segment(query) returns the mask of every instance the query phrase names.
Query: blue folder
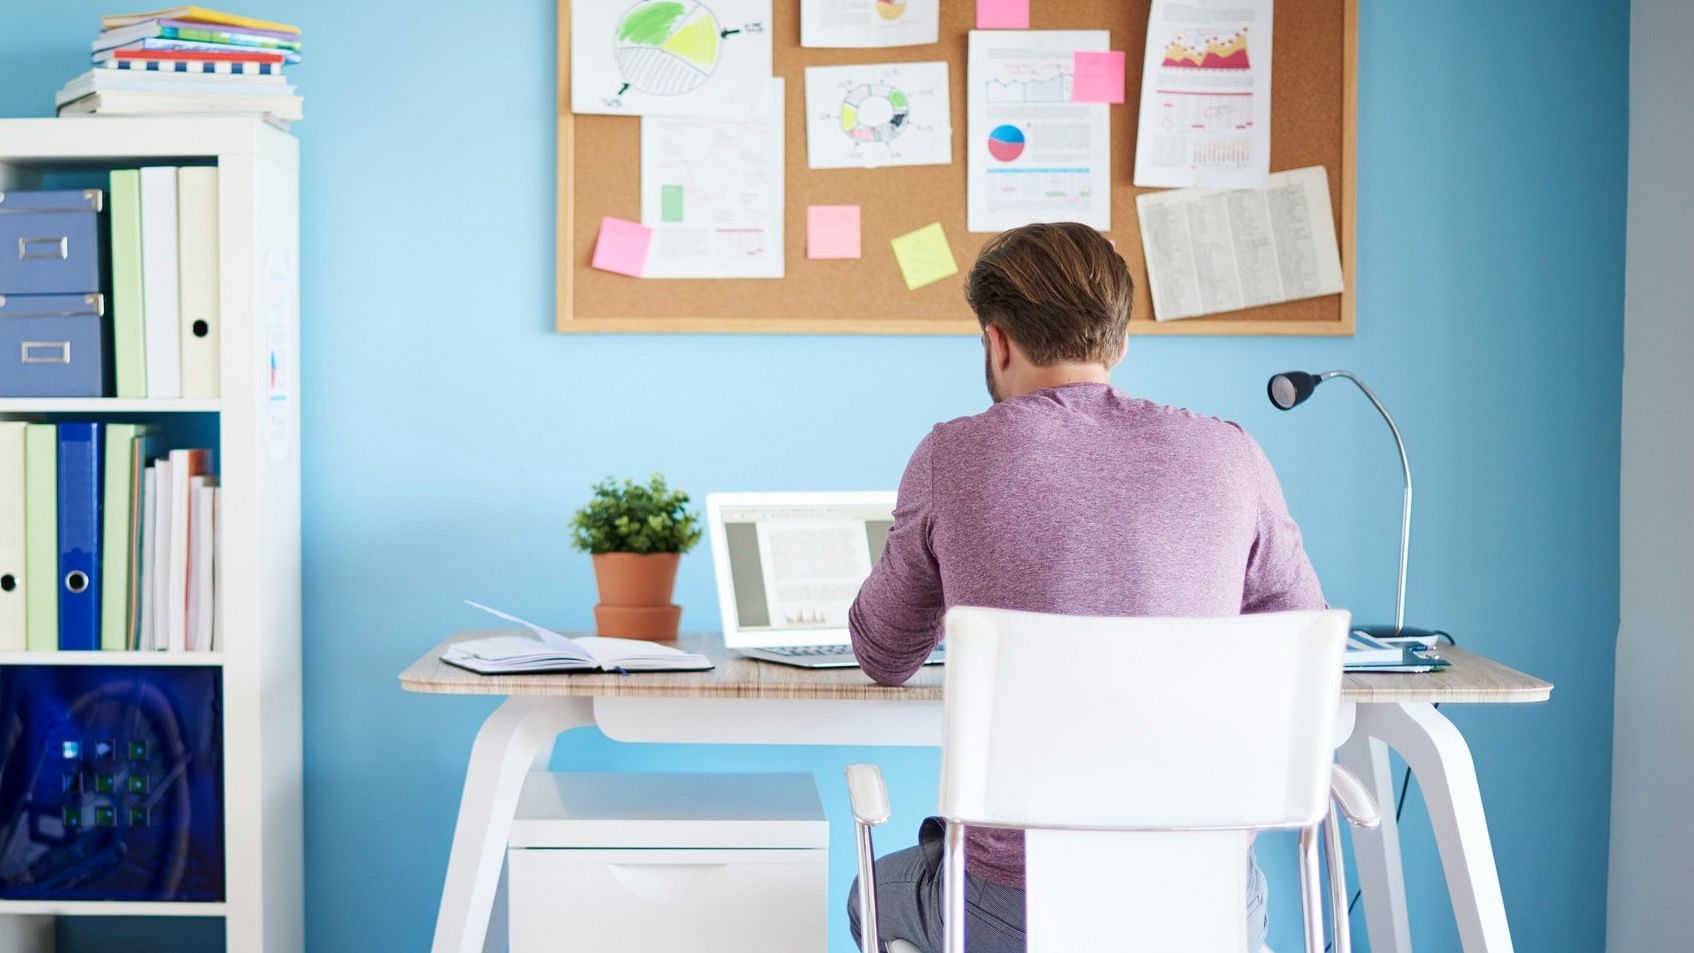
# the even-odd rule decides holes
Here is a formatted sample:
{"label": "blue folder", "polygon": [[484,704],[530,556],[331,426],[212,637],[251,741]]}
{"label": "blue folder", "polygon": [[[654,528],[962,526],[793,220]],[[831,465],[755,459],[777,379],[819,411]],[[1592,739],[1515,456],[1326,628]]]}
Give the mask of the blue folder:
{"label": "blue folder", "polygon": [[101,487],[103,425],[89,422],[67,422],[59,424],[58,481],[59,599],[59,650],[99,650],[100,646]]}

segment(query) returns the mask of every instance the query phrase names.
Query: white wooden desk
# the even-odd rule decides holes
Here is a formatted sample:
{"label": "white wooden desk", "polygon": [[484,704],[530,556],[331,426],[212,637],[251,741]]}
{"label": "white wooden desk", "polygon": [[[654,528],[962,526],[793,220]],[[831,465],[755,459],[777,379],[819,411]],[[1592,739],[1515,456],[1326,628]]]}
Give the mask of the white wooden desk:
{"label": "white wooden desk", "polygon": [[[559,734],[591,724],[615,740],[626,742],[937,746],[941,742],[942,670],[929,666],[902,688],[878,687],[857,669],[812,671],[745,660],[725,652],[717,635],[684,635],[680,646],[712,657],[718,667],[705,673],[479,676],[439,661],[450,642],[494,633],[464,632],[438,645],[399,676],[404,689],[419,693],[507,695],[480,729],[471,753],[433,941],[433,953],[504,951],[504,924],[493,918],[510,828],[521,787],[529,770],[546,770]],[[1510,953],[1512,945],[1477,779],[1468,747],[1454,725],[1433,708],[1435,704],[1539,702],[1549,698],[1552,685],[1460,649],[1443,649],[1453,664],[1444,672],[1419,675],[1347,675],[1344,680],[1339,758],[1366,782],[1384,809],[1384,823],[1376,832],[1352,832],[1372,951],[1409,953],[1411,948],[1387,749],[1398,751],[1416,775],[1428,805],[1465,953]]]}

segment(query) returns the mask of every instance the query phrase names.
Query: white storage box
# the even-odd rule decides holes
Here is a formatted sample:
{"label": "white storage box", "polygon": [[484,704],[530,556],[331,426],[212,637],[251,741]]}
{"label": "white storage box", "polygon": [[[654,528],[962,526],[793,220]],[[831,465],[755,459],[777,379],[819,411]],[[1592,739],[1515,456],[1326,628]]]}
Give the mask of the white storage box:
{"label": "white storage box", "polygon": [[510,953],[557,953],[561,951],[725,951],[729,953],[820,953],[826,948],[828,898],[827,823],[810,774],[648,774],[534,773],[525,784],[512,829],[508,859]]}

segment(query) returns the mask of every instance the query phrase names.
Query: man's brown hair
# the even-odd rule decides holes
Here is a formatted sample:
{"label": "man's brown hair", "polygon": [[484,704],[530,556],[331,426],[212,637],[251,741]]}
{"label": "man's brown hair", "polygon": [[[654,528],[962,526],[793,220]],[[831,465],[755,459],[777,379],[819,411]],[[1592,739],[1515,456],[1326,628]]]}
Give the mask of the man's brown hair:
{"label": "man's brown hair", "polygon": [[1028,225],[1002,233],[984,246],[968,276],[967,299],[982,325],[997,324],[1040,367],[1069,361],[1113,364],[1122,354],[1132,298],[1133,283],[1125,262],[1097,231],[1079,223],[1046,223]]}

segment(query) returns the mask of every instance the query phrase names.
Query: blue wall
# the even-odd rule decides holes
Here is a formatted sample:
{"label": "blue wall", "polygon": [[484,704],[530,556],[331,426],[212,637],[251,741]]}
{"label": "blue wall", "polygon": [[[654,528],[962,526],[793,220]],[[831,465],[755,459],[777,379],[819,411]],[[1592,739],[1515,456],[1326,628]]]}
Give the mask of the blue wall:
{"label": "blue wall", "polygon": [[[293,72],[308,101],[303,138],[303,460],[305,469],[307,930],[311,950],[419,951],[428,944],[469,744],[491,701],[402,694],[393,676],[450,630],[479,621],[458,602],[468,596],[562,626],[588,624],[589,564],[566,547],[565,518],[596,477],[662,469],[688,490],[891,487],[912,447],[932,422],[983,408],[977,343],[969,338],[560,337],[552,328],[553,12],[547,0],[482,5],[480,35],[462,23],[464,4],[295,1],[270,9],[305,26],[310,62]],[[1116,381],[1131,391],[1243,421],[1275,461],[1331,599],[1375,620],[1390,617],[1400,479],[1387,434],[1357,394],[1328,390],[1296,415],[1275,415],[1262,396],[1266,374],[1287,367],[1353,367],[1376,387],[1403,426],[1420,482],[1408,615],[1559,685],[1550,706],[1451,709],[1474,749],[1519,949],[1590,952],[1602,947],[1613,651],[1618,612],[1617,531],[1628,9],[1624,1],[1363,3],[1361,7],[1358,335],[1352,339],[1136,339]],[[882,846],[895,847],[933,801],[936,759],[930,752],[620,747],[586,734],[561,744],[561,756],[586,767],[815,770],[836,825],[833,888],[844,891],[852,865],[838,766],[862,758],[888,765],[899,815]],[[47,115],[53,89],[82,69],[101,3],[34,0],[0,15],[0,115]],[[1415,789],[1403,825],[1408,887],[1420,951],[1459,949],[1431,836]],[[1277,948],[1299,947],[1292,855],[1271,848]],[[689,627],[716,625],[708,557],[686,558],[679,585]],[[81,924],[65,930],[68,949],[91,949],[107,931]],[[832,951],[848,950],[843,915],[834,915]],[[192,945],[149,929],[158,950]]]}

